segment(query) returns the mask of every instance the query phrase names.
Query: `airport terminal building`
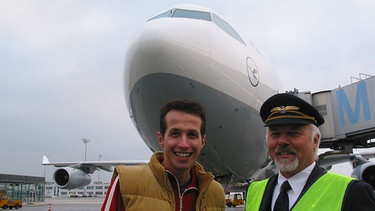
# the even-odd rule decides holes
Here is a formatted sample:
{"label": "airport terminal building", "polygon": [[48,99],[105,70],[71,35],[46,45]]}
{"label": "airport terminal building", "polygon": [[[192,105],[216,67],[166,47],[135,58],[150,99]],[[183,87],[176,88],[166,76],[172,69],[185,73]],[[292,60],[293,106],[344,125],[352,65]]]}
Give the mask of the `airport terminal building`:
{"label": "airport terminal building", "polygon": [[10,199],[21,200],[25,203],[44,202],[45,198],[45,177],[26,176],[20,175],[0,174],[0,191],[7,193]]}
{"label": "airport terminal building", "polygon": [[105,197],[106,194],[109,188],[110,183],[98,181],[94,182],[91,183],[91,184],[84,187],[81,187],[69,190],[65,189],[62,189],[58,187],[52,182],[47,182],[45,188],[45,197]]}
{"label": "airport terminal building", "polygon": [[54,197],[105,197],[109,187],[110,183],[98,181],[94,182],[87,186],[69,190],[59,188],[52,182],[46,182],[44,177],[27,176],[21,175],[0,174],[0,192],[6,192],[10,199],[21,200],[25,203],[44,202],[45,198]]}

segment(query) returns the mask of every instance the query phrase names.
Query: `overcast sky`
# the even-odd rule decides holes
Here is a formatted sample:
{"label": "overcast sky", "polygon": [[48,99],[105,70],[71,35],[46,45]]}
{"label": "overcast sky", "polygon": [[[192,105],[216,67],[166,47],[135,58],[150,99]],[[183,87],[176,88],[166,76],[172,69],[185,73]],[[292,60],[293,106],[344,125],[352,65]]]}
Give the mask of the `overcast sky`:
{"label": "overcast sky", "polygon": [[[272,65],[278,71],[286,90],[310,91],[314,92],[332,89],[350,84],[352,77],[358,77],[359,73],[375,75],[375,12],[375,2],[358,0],[354,1],[338,0],[284,1],[253,1],[247,0],[225,1],[210,0],[190,1],[151,1],[110,0],[106,1],[86,0],[33,1],[23,0],[0,0],[0,137],[1,141],[0,154],[3,160],[0,164],[0,173],[39,176],[44,176],[44,168],[41,164],[42,156],[47,155],[51,161],[66,161],[83,160],[85,147],[81,138],[87,138],[91,140],[87,145],[87,160],[98,160],[101,154],[101,160],[116,160],[149,159],[151,152],[141,139],[130,120],[123,94],[123,65],[126,46],[131,35],[148,19],[175,4],[184,3],[200,4],[215,11],[235,28],[246,42],[252,41],[266,54]],[[51,181],[54,167],[46,167],[47,180]],[[101,176],[109,179],[110,172]],[[97,179],[97,172],[92,179]]]}

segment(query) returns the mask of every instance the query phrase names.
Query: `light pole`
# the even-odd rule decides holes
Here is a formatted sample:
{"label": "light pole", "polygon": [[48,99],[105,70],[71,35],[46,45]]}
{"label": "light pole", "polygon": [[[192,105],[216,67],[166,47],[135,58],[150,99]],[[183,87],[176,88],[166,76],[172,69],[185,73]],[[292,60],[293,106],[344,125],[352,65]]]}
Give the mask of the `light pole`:
{"label": "light pole", "polygon": [[[98,182],[100,182],[100,169],[98,169]],[[98,159],[100,162],[102,155],[102,154],[99,154]]]}
{"label": "light pole", "polygon": [[91,140],[86,138],[82,138],[82,140],[85,145],[85,154],[84,161],[86,161],[87,147],[87,142],[88,144]]}

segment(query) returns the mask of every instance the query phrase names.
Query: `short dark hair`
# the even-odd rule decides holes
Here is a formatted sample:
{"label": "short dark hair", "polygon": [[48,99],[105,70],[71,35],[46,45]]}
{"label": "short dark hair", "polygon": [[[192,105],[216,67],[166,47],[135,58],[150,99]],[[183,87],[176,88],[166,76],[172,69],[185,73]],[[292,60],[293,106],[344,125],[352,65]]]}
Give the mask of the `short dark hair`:
{"label": "short dark hair", "polygon": [[159,132],[164,136],[166,130],[167,124],[165,120],[166,114],[172,110],[179,111],[180,111],[198,116],[201,118],[201,126],[200,131],[202,136],[205,135],[206,115],[204,106],[196,101],[192,100],[182,99],[178,99],[176,100],[172,100],[165,103],[160,109],[160,122],[159,127],[160,125],[160,130]]}

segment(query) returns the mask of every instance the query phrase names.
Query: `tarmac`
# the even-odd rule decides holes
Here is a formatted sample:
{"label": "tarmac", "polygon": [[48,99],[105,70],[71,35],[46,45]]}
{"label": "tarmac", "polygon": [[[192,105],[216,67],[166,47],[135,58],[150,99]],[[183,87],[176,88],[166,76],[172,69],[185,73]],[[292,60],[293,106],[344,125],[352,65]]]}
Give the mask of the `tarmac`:
{"label": "tarmac", "polygon": [[23,206],[22,210],[33,211],[99,211],[104,200],[104,198],[102,197],[77,198],[60,197],[56,197],[52,198],[46,198],[44,202],[26,203],[23,204]]}
{"label": "tarmac", "polygon": [[[101,207],[105,197],[97,197],[79,198],[57,197],[52,198],[46,198],[44,202],[28,203],[24,203],[22,210],[33,211],[99,211]],[[234,208],[233,207],[224,209],[227,211],[243,211],[245,210],[244,206],[238,206]]]}

